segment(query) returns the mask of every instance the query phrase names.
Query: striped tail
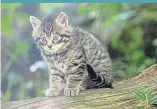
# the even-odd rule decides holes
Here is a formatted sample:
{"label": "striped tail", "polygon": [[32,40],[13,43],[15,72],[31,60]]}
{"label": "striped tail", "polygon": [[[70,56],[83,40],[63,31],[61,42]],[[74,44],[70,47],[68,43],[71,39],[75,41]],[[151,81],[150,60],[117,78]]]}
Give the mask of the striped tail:
{"label": "striped tail", "polygon": [[92,81],[94,84],[94,88],[113,88],[111,83],[106,83],[105,78],[104,76],[100,74],[95,72],[93,68],[88,64],[87,65],[87,69],[89,77]]}

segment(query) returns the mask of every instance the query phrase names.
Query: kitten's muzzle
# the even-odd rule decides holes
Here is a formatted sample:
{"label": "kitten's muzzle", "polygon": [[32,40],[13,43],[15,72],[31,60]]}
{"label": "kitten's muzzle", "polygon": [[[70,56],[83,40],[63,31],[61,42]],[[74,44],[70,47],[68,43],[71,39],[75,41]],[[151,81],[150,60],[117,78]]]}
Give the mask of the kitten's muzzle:
{"label": "kitten's muzzle", "polygon": [[52,45],[48,45],[48,48],[51,49],[52,47]]}

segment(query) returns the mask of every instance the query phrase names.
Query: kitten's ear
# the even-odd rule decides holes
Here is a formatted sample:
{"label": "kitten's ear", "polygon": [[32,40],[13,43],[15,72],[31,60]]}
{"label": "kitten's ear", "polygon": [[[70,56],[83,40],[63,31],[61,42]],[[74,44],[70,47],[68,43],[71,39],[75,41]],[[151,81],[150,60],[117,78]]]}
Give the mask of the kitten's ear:
{"label": "kitten's ear", "polygon": [[56,18],[55,22],[58,24],[62,25],[60,26],[68,27],[69,25],[69,16],[64,12],[60,12]]}
{"label": "kitten's ear", "polygon": [[29,19],[31,24],[33,28],[37,28],[35,27],[41,24],[41,21],[37,18],[33,16],[29,16],[31,17]]}

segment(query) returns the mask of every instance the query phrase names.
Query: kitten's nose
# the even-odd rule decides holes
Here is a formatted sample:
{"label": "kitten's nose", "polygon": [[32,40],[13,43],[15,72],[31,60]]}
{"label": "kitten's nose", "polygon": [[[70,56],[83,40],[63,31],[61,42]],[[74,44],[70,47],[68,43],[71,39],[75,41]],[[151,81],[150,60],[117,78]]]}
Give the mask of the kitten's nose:
{"label": "kitten's nose", "polygon": [[51,50],[52,45],[48,45],[48,49],[49,47]]}

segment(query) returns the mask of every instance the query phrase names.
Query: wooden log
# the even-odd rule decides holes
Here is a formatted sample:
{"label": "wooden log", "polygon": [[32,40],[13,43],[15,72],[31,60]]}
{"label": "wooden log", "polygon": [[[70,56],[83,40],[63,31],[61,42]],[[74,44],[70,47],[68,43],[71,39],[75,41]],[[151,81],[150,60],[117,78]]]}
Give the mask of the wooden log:
{"label": "wooden log", "polygon": [[[62,96],[54,97],[39,97],[31,99],[25,100],[16,101],[2,102],[2,109],[136,109],[136,106],[139,101],[135,98],[134,93],[134,92],[136,89],[140,89],[146,91],[149,89],[152,89],[153,91],[153,96],[157,95],[157,64],[154,65],[142,72],[137,76],[131,79],[122,81],[122,82],[117,83],[114,85],[114,89],[100,88],[102,89],[92,89],[84,91],[81,92],[79,96],[75,97],[66,97]],[[157,109],[157,107],[152,108],[155,109]]]}

